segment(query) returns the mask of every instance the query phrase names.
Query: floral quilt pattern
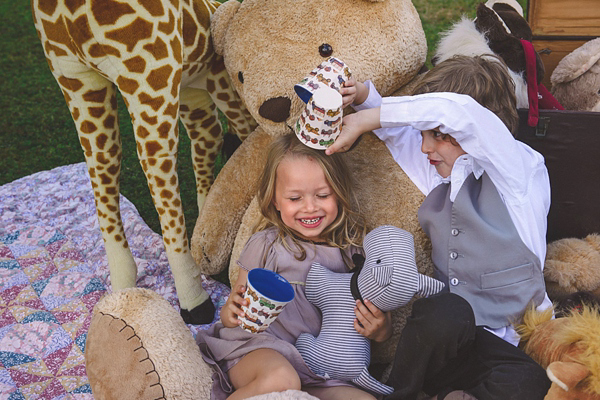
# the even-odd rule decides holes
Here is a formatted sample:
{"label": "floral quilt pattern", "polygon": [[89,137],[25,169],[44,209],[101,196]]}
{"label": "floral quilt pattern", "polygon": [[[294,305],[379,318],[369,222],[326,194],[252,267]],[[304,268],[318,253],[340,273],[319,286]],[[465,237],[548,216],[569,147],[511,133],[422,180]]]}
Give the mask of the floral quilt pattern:
{"label": "floral quilt pattern", "polygon": [[[94,399],[85,372],[85,342],[93,308],[99,299],[111,289],[106,256],[96,216],[92,191],[84,162],[34,174],[0,187],[0,399]],[[126,235],[138,266],[138,286],[152,289],[163,296],[178,310],[178,302],[161,238],[146,225],[131,202],[121,196],[121,209]],[[203,283],[217,306],[221,307],[229,294],[230,289],[206,276]],[[189,327],[193,335],[210,325]]]}

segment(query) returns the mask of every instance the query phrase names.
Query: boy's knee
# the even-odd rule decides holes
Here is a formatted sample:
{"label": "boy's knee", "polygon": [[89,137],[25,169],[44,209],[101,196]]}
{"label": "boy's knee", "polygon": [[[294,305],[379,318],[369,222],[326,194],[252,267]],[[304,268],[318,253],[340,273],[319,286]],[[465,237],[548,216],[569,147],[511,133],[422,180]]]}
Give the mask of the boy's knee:
{"label": "boy's knee", "polygon": [[456,330],[471,330],[475,328],[475,319],[473,311],[471,307],[467,301],[458,295],[446,292],[441,294],[417,300],[413,306],[411,318],[422,326],[426,330],[432,332],[448,332]]}

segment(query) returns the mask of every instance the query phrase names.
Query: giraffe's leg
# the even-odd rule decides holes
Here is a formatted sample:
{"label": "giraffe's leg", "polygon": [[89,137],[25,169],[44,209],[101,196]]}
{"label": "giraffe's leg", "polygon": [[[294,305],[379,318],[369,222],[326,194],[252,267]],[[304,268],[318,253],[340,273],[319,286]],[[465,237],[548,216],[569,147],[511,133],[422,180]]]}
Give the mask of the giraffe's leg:
{"label": "giraffe's leg", "polygon": [[[147,179],[153,201],[159,216],[166,252],[173,275],[183,317],[187,323],[202,324],[213,322],[215,309],[207,293],[202,286],[202,276],[190,252],[180,194],[177,169],[179,89],[179,81],[172,77],[178,75],[174,66],[158,68],[162,72],[161,81],[165,83],[161,90],[156,90],[162,86],[154,82],[154,88],[148,87],[144,80],[140,79],[138,85],[120,88],[132,118],[139,159]],[[131,87],[136,88],[132,93]]]}
{"label": "giraffe's leg", "polygon": [[121,163],[121,143],[117,118],[117,107],[116,90],[112,83],[84,65],[55,59],[52,63],[54,75],[62,90],[75,123],[88,168],[95,199],[99,223],[105,245],[110,273],[111,285],[113,290],[136,286],[137,267],[128,246],[120,215],[119,198],[119,187]]}
{"label": "giraffe's leg", "polygon": [[191,142],[192,161],[196,182],[198,210],[201,210],[208,191],[214,180],[213,172],[215,160],[221,149],[223,141],[222,130],[213,100],[205,90],[189,88],[183,88],[180,94],[180,116]]}
{"label": "giraffe's leg", "polygon": [[245,140],[248,135],[256,129],[257,124],[244,104],[232,85],[231,80],[225,68],[222,56],[215,54],[211,64],[211,69],[210,73],[207,77],[207,90],[216,106],[226,116],[232,133],[236,134],[241,141]]}

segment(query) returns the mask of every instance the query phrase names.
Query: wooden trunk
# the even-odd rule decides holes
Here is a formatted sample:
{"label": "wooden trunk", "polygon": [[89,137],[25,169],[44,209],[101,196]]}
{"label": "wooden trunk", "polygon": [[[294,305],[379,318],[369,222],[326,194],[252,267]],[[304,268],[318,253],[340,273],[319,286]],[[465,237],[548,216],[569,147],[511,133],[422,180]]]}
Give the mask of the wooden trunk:
{"label": "wooden trunk", "polygon": [[533,33],[533,46],[540,55],[546,70],[545,76],[542,82],[547,88],[551,89],[550,77],[558,62],[567,54],[588,41],[600,36],[600,0],[529,0],[527,14],[529,23]]}
{"label": "wooden trunk", "polygon": [[600,233],[600,113],[594,112],[540,110],[538,127],[530,127],[527,123],[528,110],[519,110],[520,123],[517,138],[526,143],[544,156],[550,179],[551,189],[551,206],[548,218],[548,229],[547,238],[548,242],[567,237],[583,238],[591,233]]}

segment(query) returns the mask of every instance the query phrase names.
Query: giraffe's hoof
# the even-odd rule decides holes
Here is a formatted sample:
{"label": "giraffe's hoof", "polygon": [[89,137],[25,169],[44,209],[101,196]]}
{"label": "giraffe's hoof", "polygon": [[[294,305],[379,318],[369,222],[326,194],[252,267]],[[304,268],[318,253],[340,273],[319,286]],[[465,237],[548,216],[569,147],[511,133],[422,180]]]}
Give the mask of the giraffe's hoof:
{"label": "giraffe's hoof", "polygon": [[216,308],[209,297],[206,301],[191,310],[180,309],[180,313],[183,319],[186,324],[201,325],[208,324],[214,321]]}

